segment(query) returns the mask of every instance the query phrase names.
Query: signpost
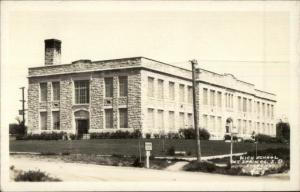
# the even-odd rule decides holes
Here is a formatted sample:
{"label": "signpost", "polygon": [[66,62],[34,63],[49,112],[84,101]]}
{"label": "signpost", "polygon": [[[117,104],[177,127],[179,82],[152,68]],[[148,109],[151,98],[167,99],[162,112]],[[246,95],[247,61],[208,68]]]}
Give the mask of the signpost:
{"label": "signpost", "polygon": [[233,134],[236,134],[238,132],[236,127],[231,126],[231,141],[230,156],[230,166],[232,163],[233,149]]}
{"label": "signpost", "polygon": [[149,168],[150,166],[149,158],[150,158],[152,147],[152,143],[150,142],[145,142],[145,146],[146,156],[146,168]]}

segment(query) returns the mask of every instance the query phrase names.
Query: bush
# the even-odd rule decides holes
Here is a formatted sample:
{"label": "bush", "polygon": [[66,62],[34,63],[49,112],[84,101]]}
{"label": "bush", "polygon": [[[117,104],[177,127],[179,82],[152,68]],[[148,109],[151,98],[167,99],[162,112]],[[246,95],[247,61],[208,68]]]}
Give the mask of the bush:
{"label": "bush", "polygon": [[257,134],[256,137],[256,141],[258,141],[260,143],[277,143],[281,141],[277,139],[277,138],[269,136],[270,135],[261,134]]}
{"label": "bush", "polygon": [[[224,135],[224,140],[231,140],[231,135]],[[233,138],[233,141],[237,141],[238,140],[237,136],[233,136],[232,140]]]}
{"label": "bush", "polygon": [[66,133],[62,132],[54,132],[48,133],[44,132],[40,134],[29,134],[22,136],[17,136],[16,139],[19,140],[60,140],[62,139],[64,134]]}
{"label": "bush", "polygon": [[134,130],[133,132],[117,130],[118,131],[112,132],[106,132],[94,133],[90,133],[90,139],[125,139],[140,138],[142,135],[140,130]]}
{"label": "bush", "polygon": [[136,158],[135,159],[132,165],[135,167],[144,167],[144,163],[140,161],[138,157]]}
{"label": "bush", "polygon": [[180,137],[179,133],[168,133],[167,136],[169,139],[180,139]]}
{"label": "bush", "polygon": [[197,171],[208,172],[212,172],[216,171],[216,165],[213,163],[208,162],[204,162],[192,161],[192,162],[184,166],[183,169],[187,171]]}
{"label": "bush", "polygon": [[48,176],[48,175],[43,172],[39,171],[41,170],[35,171],[33,171],[29,170],[29,171],[19,174],[15,179],[15,181],[31,181],[29,182],[38,181],[38,182],[45,181],[62,181],[56,178],[52,178]]}
{"label": "bush", "polygon": [[146,139],[150,139],[151,138],[151,134],[150,133],[146,133],[145,135]]}
{"label": "bush", "polygon": [[[185,139],[195,139],[196,137],[195,133],[195,129],[193,128],[189,128],[187,129],[179,129],[179,133],[181,136],[182,134]],[[199,129],[199,132],[200,140],[209,140],[210,136],[209,132],[205,129]]]}
{"label": "bush", "polygon": [[176,147],[172,146],[168,149],[167,153],[168,155],[173,156],[175,155],[175,148]]}
{"label": "bush", "polygon": [[9,124],[9,134],[16,135],[24,135],[26,133],[27,127],[26,125],[25,128],[21,122],[21,124],[13,123],[11,124]]}

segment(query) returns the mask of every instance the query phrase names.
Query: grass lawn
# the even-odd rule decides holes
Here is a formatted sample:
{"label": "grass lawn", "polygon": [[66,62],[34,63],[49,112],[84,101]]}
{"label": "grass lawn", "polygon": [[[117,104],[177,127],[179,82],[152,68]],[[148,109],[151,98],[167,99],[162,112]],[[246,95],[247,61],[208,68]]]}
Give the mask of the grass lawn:
{"label": "grass lawn", "polygon": [[[139,152],[138,143],[138,139],[97,139],[93,140],[71,140],[67,141],[63,140],[57,140],[59,141],[51,140],[47,141],[43,140],[10,140],[10,152],[32,152],[55,153],[62,153],[67,152],[71,154],[93,154],[110,155],[114,154],[123,155],[133,155],[138,156]],[[174,146],[176,150],[185,151],[191,153],[194,157],[196,144],[195,140],[171,139],[165,140],[164,145],[165,151],[163,151],[163,139],[142,139],[141,144],[142,154],[145,155],[144,146],[144,141],[152,142],[152,154],[155,156],[163,156],[167,155],[168,149]],[[223,141],[201,141],[201,146],[202,156],[219,155],[224,154],[228,154],[230,151],[230,143],[226,143]],[[251,143],[234,143],[234,153],[251,151],[255,149],[255,144]],[[283,144],[258,144],[258,149],[277,148],[282,147],[289,148],[289,145]]]}

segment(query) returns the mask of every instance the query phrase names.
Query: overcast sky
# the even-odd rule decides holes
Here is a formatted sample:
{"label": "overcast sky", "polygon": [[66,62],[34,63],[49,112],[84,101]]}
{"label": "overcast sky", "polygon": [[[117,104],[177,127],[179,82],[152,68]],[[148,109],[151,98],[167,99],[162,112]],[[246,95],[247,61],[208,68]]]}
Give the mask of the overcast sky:
{"label": "overcast sky", "polygon": [[149,2],[139,3],[132,2],[121,8],[122,3],[114,1],[105,3],[96,3],[88,6],[79,2],[67,2],[51,3],[34,1],[36,2],[6,2],[2,11],[2,25],[6,26],[2,31],[2,63],[1,68],[2,88],[1,103],[7,117],[1,121],[5,125],[13,122],[21,106],[21,91],[18,87],[27,86],[28,67],[44,66],[44,39],[55,38],[62,40],[62,63],[68,63],[80,59],[100,60],[126,57],[143,56],[183,67],[190,67],[187,61],[191,59],[197,59],[200,67],[206,69],[220,73],[230,73],[239,79],[255,84],[256,88],[275,93],[278,101],[277,110],[277,117],[284,115],[288,116],[288,97],[291,93],[289,86],[290,81],[289,76],[289,40],[289,13],[285,11],[276,11],[268,10],[268,6],[264,7],[264,13],[262,4],[256,9],[242,11],[230,8],[221,10],[205,9],[195,6],[191,2],[176,6],[179,2],[165,3],[161,6],[151,6],[157,4]]}

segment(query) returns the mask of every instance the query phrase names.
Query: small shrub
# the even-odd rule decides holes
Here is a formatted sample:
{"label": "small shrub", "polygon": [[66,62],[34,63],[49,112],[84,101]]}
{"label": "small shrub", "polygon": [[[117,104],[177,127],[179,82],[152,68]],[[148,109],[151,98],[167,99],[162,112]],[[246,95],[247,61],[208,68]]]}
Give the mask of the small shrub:
{"label": "small shrub", "polygon": [[[224,140],[231,140],[231,135],[224,135]],[[232,136],[233,141],[237,141],[238,139],[238,137],[234,135],[233,138]]]}
{"label": "small shrub", "polygon": [[168,149],[167,153],[168,155],[173,156],[175,155],[175,148],[176,147],[172,146]]}
{"label": "small shrub", "polygon": [[132,166],[137,167],[144,167],[144,163],[140,161],[138,157],[136,158],[135,159],[132,165]]}
{"label": "small shrub", "polygon": [[15,181],[28,181],[32,182],[36,181],[34,182],[49,181],[62,181],[56,178],[52,178],[48,176],[48,175],[43,172],[39,171],[41,170],[36,171],[32,171],[30,170],[26,172],[24,172],[18,175],[15,179]]}
{"label": "small shrub", "polygon": [[168,133],[167,136],[169,139],[180,139],[180,137],[179,133]]}
{"label": "small shrub", "polygon": [[150,139],[151,137],[151,133],[146,133],[145,137],[147,138],[145,139]]}
{"label": "small shrub", "polygon": [[70,135],[69,133],[69,137],[71,140],[75,140],[76,139],[76,135],[72,133]]}
{"label": "small shrub", "polygon": [[268,136],[270,135],[261,134],[257,134],[256,136],[256,140],[260,143],[274,143],[279,142],[278,139],[277,139],[274,137]]}
{"label": "small shrub", "polygon": [[58,155],[56,153],[52,152],[41,152],[41,155],[47,156],[48,155]]}
{"label": "small shrub", "polygon": [[[186,129],[179,129],[179,135],[184,135],[182,136],[186,139],[194,139],[196,138],[195,129],[193,128],[190,128]],[[209,140],[210,136],[209,132],[205,129],[199,129],[199,134],[200,140]]]}
{"label": "small shrub", "polygon": [[214,172],[216,169],[216,165],[213,163],[208,162],[204,162],[192,161],[192,162],[184,166],[183,169],[187,171],[195,171],[210,172]]}
{"label": "small shrub", "polygon": [[137,130],[132,131],[134,132],[124,131],[118,130],[114,132],[106,132],[94,133],[90,133],[90,139],[123,139],[140,138],[142,136],[141,131],[137,129]]}
{"label": "small shrub", "polygon": [[157,139],[161,136],[158,134],[153,134],[154,138]]}
{"label": "small shrub", "polygon": [[22,136],[15,138],[18,140],[59,140],[63,139],[63,135],[66,133],[62,132],[52,132],[50,133],[44,132],[40,134],[32,134],[32,133]]}

